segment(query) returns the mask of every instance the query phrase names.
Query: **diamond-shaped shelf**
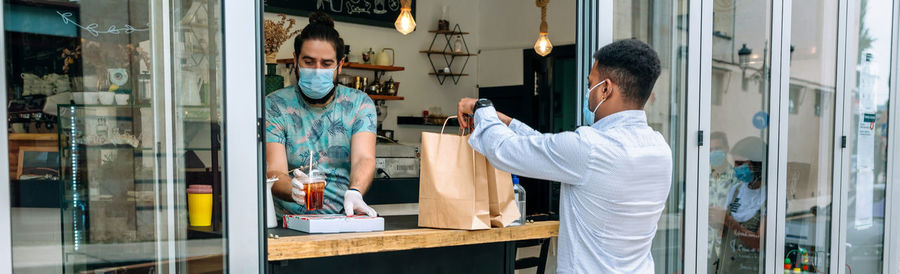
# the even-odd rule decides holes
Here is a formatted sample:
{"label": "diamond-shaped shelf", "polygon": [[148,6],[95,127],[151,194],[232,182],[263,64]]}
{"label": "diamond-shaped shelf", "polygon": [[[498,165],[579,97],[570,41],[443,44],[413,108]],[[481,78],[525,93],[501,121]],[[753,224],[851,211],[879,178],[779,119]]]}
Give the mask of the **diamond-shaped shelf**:
{"label": "diamond-shaped shelf", "polygon": [[[478,55],[469,51],[464,35],[470,34],[462,31],[457,23],[452,30],[433,30],[428,32],[435,34],[431,44],[428,50],[419,51],[427,55],[433,71],[428,74],[436,76],[440,84],[443,85],[448,77],[453,80],[454,84],[458,84],[459,79],[463,76],[468,76],[468,74],[463,73],[470,57]],[[459,71],[453,71],[453,64],[457,58],[464,58],[464,62]],[[452,45],[454,36],[459,36],[463,47],[454,49]],[[435,64],[433,57],[443,57],[445,66],[440,69]],[[443,48],[436,48],[435,46],[438,40],[442,35],[444,39]],[[443,70],[448,67],[449,72]]]}

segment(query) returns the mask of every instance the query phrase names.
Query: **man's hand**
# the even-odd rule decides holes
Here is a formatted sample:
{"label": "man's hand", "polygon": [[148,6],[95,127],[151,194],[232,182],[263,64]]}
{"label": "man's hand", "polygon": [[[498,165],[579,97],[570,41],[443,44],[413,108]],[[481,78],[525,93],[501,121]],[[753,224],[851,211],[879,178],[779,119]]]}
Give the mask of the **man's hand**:
{"label": "man's hand", "polygon": [[362,195],[359,191],[349,189],[345,192],[344,199],[344,208],[346,216],[354,216],[357,212],[361,214],[365,214],[371,217],[377,217],[377,212],[372,208],[367,205],[363,200]]}
{"label": "man's hand", "polygon": [[305,199],[304,182],[307,181],[308,177],[305,173],[301,172],[298,168],[293,171],[293,177],[291,180],[291,196],[293,201],[301,206],[305,206]]}
{"label": "man's hand", "polygon": [[462,98],[458,104],[458,112],[457,116],[460,127],[464,129],[469,128],[473,126],[465,118],[466,113],[470,115],[473,114],[473,109],[478,99],[472,98],[466,98]]}

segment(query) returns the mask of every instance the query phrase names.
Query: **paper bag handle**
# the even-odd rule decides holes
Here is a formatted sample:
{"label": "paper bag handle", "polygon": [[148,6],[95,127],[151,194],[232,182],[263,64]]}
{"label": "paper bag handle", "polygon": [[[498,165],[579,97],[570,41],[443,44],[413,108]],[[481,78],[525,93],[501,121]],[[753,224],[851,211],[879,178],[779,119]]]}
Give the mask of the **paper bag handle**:
{"label": "paper bag handle", "polygon": [[[459,117],[455,115],[454,116],[450,116],[446,118],[441,129],[441,130],[440,134],[443,134],[446,126],[450,119],[455,119],[459,120]],[[461,128],[460,128],[458,132],[458,133],[461,137],[463,135],[468,131]]]}
{"label": "paper bag handle", "polygon": [[[442,140],[441,136],[443,136],[444,130],[447,124],[450,119],[459,119],[458,116],[454,115],[455,116],[450,116],[446,118],[441,129],[441,132],[438,138],[438,147],[440,147],[440,144]],[[473,168],[476,164],[474,163],[476,162],[475,157],[475,152],[476,151],[472,150],[472,160]],[[472,172],[473,178],[473,184],[476,180],[476,172]],[[462,136],[464,132],[462,128],[460,128],[459,133],[460,136]]]}

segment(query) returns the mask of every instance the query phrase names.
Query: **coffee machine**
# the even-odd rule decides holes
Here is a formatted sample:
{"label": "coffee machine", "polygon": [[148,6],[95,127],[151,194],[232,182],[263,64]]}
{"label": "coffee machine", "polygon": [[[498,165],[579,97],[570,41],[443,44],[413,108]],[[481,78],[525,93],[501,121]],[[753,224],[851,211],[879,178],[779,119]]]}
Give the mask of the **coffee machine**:
{"label": "coffee machine", "polygon": [[377,123],[377,127],[378,143],[395,143],[396,141],[394,138],[394,130],[384,130],[382,126],[385,119],[386,119],[388,111],[384,100],[377,100],[375,104],[376,104]]}

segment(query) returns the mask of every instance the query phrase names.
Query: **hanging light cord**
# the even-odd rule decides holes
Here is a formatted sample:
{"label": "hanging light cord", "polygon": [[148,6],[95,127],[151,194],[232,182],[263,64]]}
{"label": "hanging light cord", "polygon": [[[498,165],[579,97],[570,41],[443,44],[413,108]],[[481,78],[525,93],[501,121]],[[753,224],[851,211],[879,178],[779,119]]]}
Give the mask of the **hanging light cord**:
{"label": "hanging light cord", "polygon": [[545,34],[549,33],[548,32],[548,27],[546,21],[546,8],[549,3],[550,0],[536,0],[536,6],[540,8],[541,10],[541,16],[540,33]]}

